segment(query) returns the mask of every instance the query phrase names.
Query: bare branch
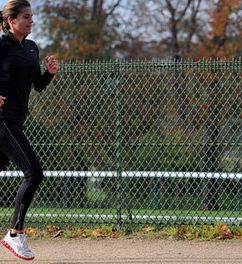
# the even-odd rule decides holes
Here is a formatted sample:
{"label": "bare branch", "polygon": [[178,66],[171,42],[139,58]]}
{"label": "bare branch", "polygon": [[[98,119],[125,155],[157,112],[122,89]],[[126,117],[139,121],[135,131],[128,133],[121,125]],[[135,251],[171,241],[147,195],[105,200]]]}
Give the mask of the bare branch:
{"label": "bare branch", "polygon": [[117,0],[117,1],[113,6],[110,11],[106,14],[105,18],[107,18],[107,17],[112,15],[115,10],[120,4],[122,0]]}
{"label": "bare branch", "polygon": [[192,2],[194,0],[187,0],[187,4],[186,5],[181,13],[181,14],[177,19],[177,21],[180,21],[185,15],[187,11],[187,10]]}
{"label": "bare branch", "polygon": [[172,17],[175,18],[175,14],[176,10],[173,6],[171,2],[169,0],[165,0],[167,5],[167,7]]}
{"label": "bare branch", "polygon": [[198,0],[197,3],[196,7],[195,4],[196,0],[193,0],[192,11],[191,17],[190,20],[190,25],[187,39],[186,44],[186,50],[189,51],[190,51],[191,47],[191,42],[192,38],[195,33],[197,29],[197,17],[200,7],[201,1],[203,0]]}

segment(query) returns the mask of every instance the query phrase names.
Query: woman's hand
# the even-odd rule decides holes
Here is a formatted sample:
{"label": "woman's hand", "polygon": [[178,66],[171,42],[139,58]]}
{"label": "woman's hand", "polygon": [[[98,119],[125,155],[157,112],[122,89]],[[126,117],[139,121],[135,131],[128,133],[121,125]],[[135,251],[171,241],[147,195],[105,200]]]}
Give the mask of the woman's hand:
{"label": "woman's hand", "polygon": [[51,55],[49,55],[45,57],[44,62],[45,65],[49,73],[54,74],[58,71],[59,65],[58,61]]}
{"label": "woman's hand", "polygon": [[0,96],[0,108],[4,105],[4,101],[6,98],[7,97]]}

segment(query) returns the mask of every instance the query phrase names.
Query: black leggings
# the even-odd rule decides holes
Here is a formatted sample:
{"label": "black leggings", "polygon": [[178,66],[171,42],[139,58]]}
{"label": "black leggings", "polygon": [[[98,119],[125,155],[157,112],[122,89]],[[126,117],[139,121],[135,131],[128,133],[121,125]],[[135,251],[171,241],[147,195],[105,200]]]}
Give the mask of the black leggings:
{"label": "black leggings", "polygon": [[12,221],[11,228],[22,230],[24,227],[24,219],[28,209],[32,201],[34,195],[39,185],[43,179],[43,171],[34,151],[30,145],[29,142],[23,132],[23,128],[22,124],[11,122],[7,122],[0,120],[0,171],[4,170],[9,161],[11,161],[17,166],[18,170],[21,170],[24,174],[24,180],[20,186],[17,193],[15,203],[15,209]]}

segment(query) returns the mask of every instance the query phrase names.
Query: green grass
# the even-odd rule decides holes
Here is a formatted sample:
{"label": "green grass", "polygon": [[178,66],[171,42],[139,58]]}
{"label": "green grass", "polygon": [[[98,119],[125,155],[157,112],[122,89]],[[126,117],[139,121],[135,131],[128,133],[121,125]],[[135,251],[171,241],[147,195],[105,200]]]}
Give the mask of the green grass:
{"label": "green grass", "polygon": [[[228,211],[209,211],[177,210],[166,210],[134,209],[129,210],[125,209],[127,210],[122,210],[121,214],[127,214],[131,211],[132,215],[163,216],[167,216],[171,215],[176,216],[185,216],[200,217],[204,216],[209,217],[242,217],[242,212]],[[32,208],[28,210],[28,214],[49,214],[47,215],[56,214],[65,215],[69,214],[78,215],[76,214],[87,215],[108,215],[117,214],[117,209],[113,209],[85,208]],[[13,211],[13,209],[5,208],[0,208],[0,215],[7,214],[11,214]]]}
{"label": "green grass", "polygon": [[[117,228],[111,225],[95,225],[91,226],[81,225],[76,226],[70,225],[52,225],[38,225],[26,228],[25,231],[28,235],[34,239],[57,238],[71,239],[76,238],[83,239],[87,238],[91,239],[106,238],[110,238],[143,239],[165,239],[170,238],[182,240],[214,240],[237,239],[242,239],[242,227],[235,225],[218,224],[216,225],[177,225],[163,226],[163,227],[156,225],[131,225],[133,224],[126,225],[121,228]],[[6,229],[2,227],[0,230],[0,236],[4,236]]]}
{"label": "green grass", "polygon": [[[127,223],[147,224],[156,223],[162,224],[185,223],[198,223],[227,222],[228,218],[230,218],[232,222],[239,222],[235,220],[242,217],[242,212],[226,211],[208,211],[164,210],[153,210],[135,209],[133,210],[121,210],[122,222]],[[54,222],[67,224],[76,223],[117,223],[119,218],[118,213],[116,209],[103,209],[69,208],[33,208],[28,211],[26,219],[27,222],[36,223],[54,223]],[[5,208],[0,208],[0,218],[1,222],[8,222],[14,210]]]}
{"label": "green grass", "polygon": [[[95,239],[101,237],[107,237],[114,238],[119,237],[138,238],[166,238],[171,237],[177,239],[201,239],[205,240],[218,239],[228,239],[237,238],[241,239],[242,229],[240,222],[236,221],[226,224],[223,217],[234,218],[234,219],[242,217],[242,213],[231,211],[203,211],[161,210],[153,210],[135,209],[131,211],[133,220],[128,217],[129,211],[125,210],[120,213],[125,216],[122,223],[118,222],[117,209],[110,209],[60,208],[31,208],[28,212],[26,219],[26,226],[30,227],[28,230],[30,236],[37,238],[59,237],[68,239],[75,238],[88,238]],[[0,232],[3,236],[5,232],[14,209],[0,208]],[[149,218],[143,219],[137,216],[146,216]],[[204,221],[210,217],[210,221]],[[105,216],[110,216],[110,218],[105,218]],[[175,219],[170,218],[175,215]]]}

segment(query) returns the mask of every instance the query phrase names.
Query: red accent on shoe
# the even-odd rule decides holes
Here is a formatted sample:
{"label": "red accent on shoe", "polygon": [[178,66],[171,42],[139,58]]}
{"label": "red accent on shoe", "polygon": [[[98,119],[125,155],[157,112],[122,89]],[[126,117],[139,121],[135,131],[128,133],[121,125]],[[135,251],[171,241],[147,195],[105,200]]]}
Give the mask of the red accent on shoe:
{"label": "red accent on shoe", "polygon": [[10,247],[6,241],[2,240],[1,242],[3,246],[7,248],[9,250],[17,257],[24,260],[33,260],[34,258],[35,257],[29,258],[25,257],[20,255],[14,251],[14,250],[11,246]]}

